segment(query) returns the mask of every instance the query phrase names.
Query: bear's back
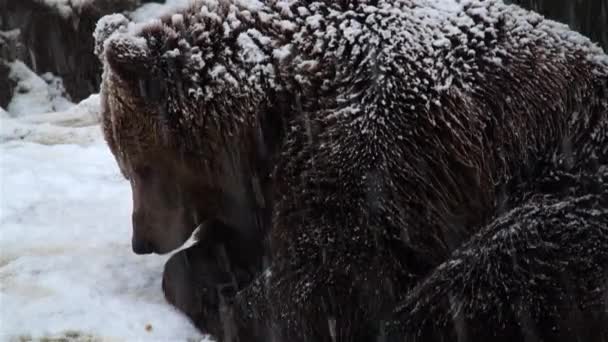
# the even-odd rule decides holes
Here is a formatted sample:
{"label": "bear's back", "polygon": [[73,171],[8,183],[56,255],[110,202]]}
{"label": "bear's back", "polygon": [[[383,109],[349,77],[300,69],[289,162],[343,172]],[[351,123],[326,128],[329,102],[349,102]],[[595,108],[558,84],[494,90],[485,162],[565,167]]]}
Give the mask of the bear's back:
{"label": "bear's back", "polygon": [[[504,208],[505,189],[513,182],[543,171],[539,165],[561,149],[569,137],[580,136],[585,128],[576,122],[594,121],[593,115],[606,115],[590,109],[589,100],[606,79],[608,69],[603,52],[584,37],[538,15],[498,1],[432,2],[422,0],[364,5],[349,11],[321,10],[303,16],[303,24],[294,36],[295,52],[288,69],[300,92],[303,121],[295,123],[289,140],[290,158],[280,171],[300,176],[303,168],[315,169],[302,191],[312,198],[324,198],[322,205],[340,207],[338,199],[310,189],[319,183],[328,184],[343,191],[344,198],[358,199],[347,204],[378,218],[387,234],[399,239],[404,230],[434,253],[444,256]],[[576,149],[586,144],[568,144]],[[586,157],[573,151],[580,160]]]}

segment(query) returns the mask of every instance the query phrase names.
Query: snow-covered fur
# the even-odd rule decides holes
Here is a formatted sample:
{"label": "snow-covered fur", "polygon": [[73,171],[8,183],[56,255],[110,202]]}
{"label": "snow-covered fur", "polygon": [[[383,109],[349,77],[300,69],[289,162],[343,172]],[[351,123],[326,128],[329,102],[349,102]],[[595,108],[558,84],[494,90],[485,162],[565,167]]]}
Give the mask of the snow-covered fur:
{"label": "snow-covered fur", "polygon": [[[584,37],[536,14],[492,0],[305,1],[205,0],[183,13],[141,26],[125,25],[108,37],[100,54],[104,59],[105,128],[108,141],[122,151],[121,135],[134,137],[142,131],[119,126],[120,120],[150,120],[165,128],[177,148],[196,154],[206,164],[218,162],[212,152],[235,153],[272,168],[271,266],[251,285],[237,295],[232,309],[236,328],[256,333],[261,340],[298,341],[373,341],[383,337],[401,341],[512,340],[607,340],[608,284],[608,56]],[[205,328],[219,336],[235,336],[218,325]],[[162,93],[145,91],[151,78]],[[242,137],[254,135],[255,154]]]}

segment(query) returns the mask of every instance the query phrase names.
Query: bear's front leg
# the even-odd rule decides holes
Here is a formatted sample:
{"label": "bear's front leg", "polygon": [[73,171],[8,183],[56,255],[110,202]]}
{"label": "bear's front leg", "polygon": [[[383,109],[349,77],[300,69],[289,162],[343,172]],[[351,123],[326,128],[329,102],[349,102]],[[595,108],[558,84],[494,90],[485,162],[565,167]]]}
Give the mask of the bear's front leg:
{"label": "bear's front leg", "polygon": [[247,247],[241,245],[246,242],[242,241],[234,234],[232,229],[220,223],[214,223],[206,225],[204,234],[196,244],[173,255],[166,263],[163,276],[163,291],[168,302],[187,315],[199,329],[224,341],[251,341],[249,333],[236,326],[232,317],[232,302],[237,292],[250,284],[261,268],[263,252],[255,248],[250,247],[256,243],[249,243]]}
{"label": "bear's front leg", "polygon": [[608,341],[608,187],[604,186],[593,194],[560,198],[561,196],[539,195],[496,219],[457,251],[413,290],[397,308],[387,326],[392,341]]}

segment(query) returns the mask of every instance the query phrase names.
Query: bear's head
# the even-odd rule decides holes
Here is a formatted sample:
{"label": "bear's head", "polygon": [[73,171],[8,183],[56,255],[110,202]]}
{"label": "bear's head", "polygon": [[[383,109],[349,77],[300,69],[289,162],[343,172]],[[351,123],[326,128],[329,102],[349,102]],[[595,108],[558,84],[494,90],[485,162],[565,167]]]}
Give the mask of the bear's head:
{"label": "bear's head", "polygon": [[102,121],[104,136],[124,176],[130,181],[133,197],[133,231],[132,246],[135,253],[167,253],[181,246],[191,235],[197,226],[211,219],[219,220],[231,225],[230,219],[248,216],[256,196],[249,191],[255,187],[256,156],[258,124],[251,113],[257,110],[264,96],[248,87],[248,81],[239,77],[245,73],[235,72],[230,51],[223,51],[216,46],[221,34],[221,25],[202,17],[177,15],[137,27],[120,14],[101,19],[96,30],[96,52],[104,66],[102,89]]}

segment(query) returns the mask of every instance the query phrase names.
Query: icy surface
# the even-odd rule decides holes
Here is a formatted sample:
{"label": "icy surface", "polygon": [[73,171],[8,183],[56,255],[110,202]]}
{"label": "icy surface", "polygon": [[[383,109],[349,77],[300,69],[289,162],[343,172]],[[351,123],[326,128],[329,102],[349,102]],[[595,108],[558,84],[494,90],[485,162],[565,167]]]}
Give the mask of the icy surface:
{"label": "icy surface", "polygon": [[[39,115],[24,115],[14,118],[0,110],[0,341],[25,339],[66,338],[71,340],[110,341],[199,341],[204,338],[185,318],[164,301],[161,287],[162,268],[168,256],[135,256],[130,247],[131,230],[130,225],[131,197],[128,182],[123,179],[109,150],[105,145],[97,121],[99,98],[95,95],[66,111]],[[35,91],[26,96],[18,94],[18,108],[35,112],[48,106]]]}

